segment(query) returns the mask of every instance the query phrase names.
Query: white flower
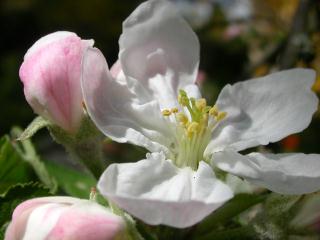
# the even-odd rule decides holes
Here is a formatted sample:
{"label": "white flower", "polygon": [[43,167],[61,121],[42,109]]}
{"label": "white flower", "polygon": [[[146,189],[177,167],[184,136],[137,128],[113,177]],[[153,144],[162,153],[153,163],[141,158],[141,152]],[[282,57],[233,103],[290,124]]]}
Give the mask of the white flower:
{"label": "white flower", "polygon": [[152,153],[147,155],[147,159],[132,163],[111,165],[100,178],[98,186],[101,193],[135,216],[150,224],[163,224],[181,228],[190,226],[200,221],[232,197],[234,192],[214,174],[218,168],[280,193],[299,194],[315,191],[320,188],[320,155],[285,154],[279,155],[255,153],[243,156],[238,151],[280,140],[290,134],[301,131],[308,126],[317,107],[318,100],[310,89],[315,77],[312,70],[297,69],[280,72],[261,78],[226,86],[219,96],[215,106],[207,106],[206,101],[202,99],[195,83],[199,60],[199,44],[196,36],[183,19],[179,17],[170,3],[160,0],[153,0],[142,4],[130,15],[123,25],[123,33],[120,38],[120,47],[119,60],[109,71],[105,59],[98,49],[90,48],[85,55],[83,66],[82,88],[88,112],[101,131],[114,140],[120,142],[128,142],[145,147]]}

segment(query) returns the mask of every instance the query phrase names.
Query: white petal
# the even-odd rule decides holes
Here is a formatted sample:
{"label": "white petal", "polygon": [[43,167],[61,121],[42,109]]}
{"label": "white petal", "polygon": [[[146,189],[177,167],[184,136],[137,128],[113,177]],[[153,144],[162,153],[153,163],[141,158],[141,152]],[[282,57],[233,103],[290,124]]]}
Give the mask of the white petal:
{"label": "white petal", "polygon": [[316,110],[318,105],[318,100],[315,94],[311,89],[315,78],[315,71],[308,69],[294,69],[276,73],[260,78],[225,86],[217,99],[217,106],[223,111],[227,112],[227,117],[218,127],[213,133],[213,138],[206,151],[206,154],[222,150],[228,147],[238,151],[259,145],[265,145],[271,142],[276,142],[289,135],[304,130],[309,124],[313,114]]}
{"label": "white petal", "polygon": [[225,171],[244,178],[249,181],[257,185],[262,186],[276,192],[283,194],[302,194],[314,192],[320,190],[320,155],[316,154],[304,154],[300,153],[294,154],[270,154],[252,153],[245,156],[236,152],[228,151],[213,153],[213,163],[219,168]]}
{"label": "white petal", "polygon": [[136,79],[141,86],[146,91],[159,101],[161,108],[166,108],[173,107],[172,103],[176,101],[178,90],[183,88],[187,85],[195,83],[199,61],[199,43],[196,35],[188,25],[179,15],[172,4],[168,1],[158,0],[151,0],[140,5],[126,20],[123,24],[123,32],[119,40],[120,48],[120,52],[119,57],[124,74],[128,77],[128,83]]}
{"label": "white petal", "polygon": [[254,185],[232,174],[227,174],[224,181],[232,190],[235,193],[233,194],[246,193],[253,193],[257,190],[260,189],[255,185]]}
{"label": "white petal", "polygon": [[164,146],[168,143],[172,134],[169,123],[165,120],[161,114],[160,108],[156,101],[146,102],[141,102],[136,95],[130,92],[126,84],[120,81],[115,81],[110,73],[105,59],[100,51],[95,48],[89,48],[86,53],[83,60],[82,87],[84,98],[89,115],[101,131],[106,135],[116,141],[121,142],[130,142],[144,147],[151,151],[168,150]]}
{"label": "white petal", "polygon": [[180,169],[175,166],[160,153],[154,153],[146,156],[149,158],[136,163],[114,164],[108,167],[101,177],[98,184],[99,191],[105,196],[136,217],[151,225],[163,224],[180,228],[188,227],[197,223],[232,197],[233,193],[229,187],[215,177],[211,167],[204,162],[200,162],[198,170],[195,172],[188,168]]}

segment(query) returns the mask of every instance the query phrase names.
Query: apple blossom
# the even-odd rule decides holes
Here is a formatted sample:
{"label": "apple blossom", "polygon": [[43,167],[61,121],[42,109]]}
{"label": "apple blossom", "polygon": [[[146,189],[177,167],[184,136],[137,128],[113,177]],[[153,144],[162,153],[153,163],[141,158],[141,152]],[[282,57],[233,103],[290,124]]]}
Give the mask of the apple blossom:
{"label": "apple blossom", "polygon": [[24,61],[21,66],[19,74],[24,86],[24,92],[26,99],[36,113],[67,131],[68,132],[75,132],[79,126],[83,115],[82,102],[82,96],[80,84],[81,68],[81,63],[84,51],[88,47],[93,45],[93,40],[81,40],[75,33],[63,31],[48,34],[37,41],[33,45],[27,52],[24,57]]}
{"label": "apple blossom", "polygon": [[22,203],[15,209],[12,216],[12,220],[7,229],[5,236],[5,240],[43,240],[47,239],[56,240],[72,239],[83,240],[101,240],[114,239],[122,234],[125,224],[121,217],[114,215],[106,208],[90,200],[85,200],[69,197],[44,197],[29,200]]}
{"label": "apple blossom", "polygon": [[318,99],[311,89],[315,76],[314,71],[305,69],[296,69],[284,71],[259,78],[225,86],[214,105],[210,107],[202,97],[195,83],[199,64],[199,43],[195,34],[167,0],[151,0],[140,5],[124,22],[122,34],[119,41],[120,47],[119,60],[109,72],[105,58],[98,49],[88,48],[83,63],[82,89],[89,115],[103,133],[115,141],[132,143],[144,147],[150,151],[146,159],[133,163],[113,164],[108,167],[99,180],[98,188],[102,194],[130,213],[149,224],[162,224],[181,228],[190,226],[198,222],[233,197],[233,191],[216,173],[227,172],[279,193],[292,194],[300,194],[309,193],[320,189],[320,156],[315,154],[269,154],[253,153],[245,156],[237,152],[253,147],[278,141],[291,134],[299,132],[306,128],[309,124],[318,104]]}

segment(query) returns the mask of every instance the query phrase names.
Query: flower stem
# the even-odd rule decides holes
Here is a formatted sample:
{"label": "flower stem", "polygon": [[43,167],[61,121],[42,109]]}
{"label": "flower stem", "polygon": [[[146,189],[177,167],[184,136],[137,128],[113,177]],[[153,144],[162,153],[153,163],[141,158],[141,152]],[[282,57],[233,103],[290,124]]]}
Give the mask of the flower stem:
{"label": "flower stem", "polygon": [[67,151],[71,156],[75,160],[85,166],[92,174],[98,180],[106,166],[103,156],[102,145],[103,140],[103,136],[88,117],[85,117],[83,120],[78,132],[74,135],[67,133],[62,129],[56,126],[51,126],[49,129],[52,136],[56,142],[64,146]]}

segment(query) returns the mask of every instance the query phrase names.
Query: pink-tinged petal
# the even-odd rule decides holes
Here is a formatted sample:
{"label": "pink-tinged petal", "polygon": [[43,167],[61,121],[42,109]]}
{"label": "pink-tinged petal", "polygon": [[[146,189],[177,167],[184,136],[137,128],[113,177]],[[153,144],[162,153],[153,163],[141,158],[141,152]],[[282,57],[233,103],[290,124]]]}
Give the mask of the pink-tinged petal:
{"label": "pink-tinged petal", "polygon": [[304,194],[314,192],[320,190],[320,154],[304,154],[300,153],[286,154],[270,154],[252,153],[245,156],[233,151],[221,151],[213,154],[212,163],[222,170],[241,177],[256,185],[264,187],[281,194]]}
{"label": "pink-tinged petal", "polygon": [[77,35],[75,33],[66,31],[57,31],[59,32],[52,33],[45,36],[36,41],[28,50],[24,57],[24,61],[25,60],[36,52],[42,49],[47,46],[47,45],[58,41],[62,41],[66,38],[71,37],[77,37]]}
{"label": "pink-tinged petal", "polygon": [[110,70],[110,72],[112,76],[112,77],[116,79],[118,76],[122,71],[122,69],[121,64],[119,60],[117,60],[116,63],[114,63]]}
{"label": "pink-tinged petal", "polygon": [[159,102],[161,109],[166,108],[174,107],[179,89],[183,89],[187,85],[194,84],[196,79],[199,61],[199,43],[197,38],[193,31],[177,12],[174,6],[169,1],[157,0],[152,0],[141,4],[123,23],[123,32],[119,40],[120,48],[119,57],[124,74],[126,76],[129,85],[136,85],[137,83],[156,100]]}
{"label": "pink-tinged petal", "polygon": [[221,91],[216,104],[221,111],[227,112],[227,117],[213,132],[212,139],[206,150],[206,154],[210,154],[227,148],[239,151],[252,147],[260,145],[266,145],[272,142],[276,142],[289,135],[303,130],[310,124],[312,117],[318,106],[318,98],[311,89],[315,79],[315,72],[310,69],[292,69],[290,70],[282,71],[259,78],[237,83],[233,85],[228,85]]}
{"label": "pink-tinged petal", "polygon": [[125,227],[125,223],[120,217],[113,214],[106,208],[92,201],[68,197],[49,197],[45,198],[38,198],[27,201],[19,205],[16,209],[13,215],[12,221],[8,227],[5,236],[5,240],[16,240],[20,239],[29,240],[62,240],[77,239],[82,240],[86,239],[99,240],[105,240],[114,239],[122,233]]}
{"label": "pink-tinged petal", "polygon": [[63,205],[55,203],[48,203],[41,205],[33,210],[30,215],[27,223],[25,232],[23,236],[23,240],[46,240],[48,235],[55,226],[62,215],[66,209],[67,209],[68,205]]}
{"label": "pink-tinged petal", "polygon": [[18,209],[15,210],[12,217],[12,222],[8,227],[6,231],[5,239],[7,240],[11,240],[22,239],[24,235],[26,229],[26,225],[29,217],[33,210],[41,204],[37,202],[33,203],[32,202],[26,206],[21,207],[22,204],[17,207]]}
{"label": "pink-tinged petal", "polygon": [[44,198],[39,198],[28,200],[18,205],[15,209],[12,215],[12,223],[8,226],[5,239],[7,240],[11,240],[22,239],[25,233],[28,220],[31,213],[38,207],[51,202],[52,203],[70,204],[74,204],[82,201],[82,200],[74,198],[68,197],[42,197]]}
{"label": "pink-tinged petal", "polygon": [[24,61],[20,68],[19,74],[24,86],[24,91],[26,99],[36,113],[40,115],[69,132],[73,132],[77,130],[83,115],[82,102],[82,96],[80,84],[81,70],[81,63],[84,50],[89,46],[93,45],[93,41],[81,40],[76,34],[67,32],[57,32],[48,35],[37,41],[28,51],[25,56]]}
{"label": "pink-tinged petal", "polygon": [[74,205],[67,209],[61,216],[52,230],[48,235],[47,239],[63,239],[68,240],[66,239],[88,240],[86,239],[103,240],[113,239],[125,228],[124,223],[122,219],[108,211],[106,208],[102,207],[95,203],[87,201],[82,202],[82,203]]}
{"label": "pink-tinged petal", "polygon": [[114,164],[108,167],[101,177],[98,184],[98,188],[102,195],[113,201],[131,214],[145,222],[152,225],[162,224],[180,228],[188,227],[197,223],[232,197],[233,193],[229,187],[216,178],[210,166],[204,162],[200,162],[198,170],[195,172],[188,168],[179,169],[168,160],[167,161],[162,153],[155,153],[147,155],[148,159],[142,160],[136,163]]}
{"label": "pink-tinged petal", "polygon": [[169,127],[170,123],[165,121],[161,113],[160,107],[156,101],[143,101],[143,96],[148,94],[141,92],[138,94],[131,92],[125,82],[117,81],[113,78],[108,68],[107,62],[101,52],[97,49],[93,48],[89,48],[85,54],[83,62],[82,87],[84,99],[86,104],[87,110],[91,118],[103,133],[114,140],[120,142],[128,142],[145,147],[151,151],[166,150],[165,145],[172,134]]}

